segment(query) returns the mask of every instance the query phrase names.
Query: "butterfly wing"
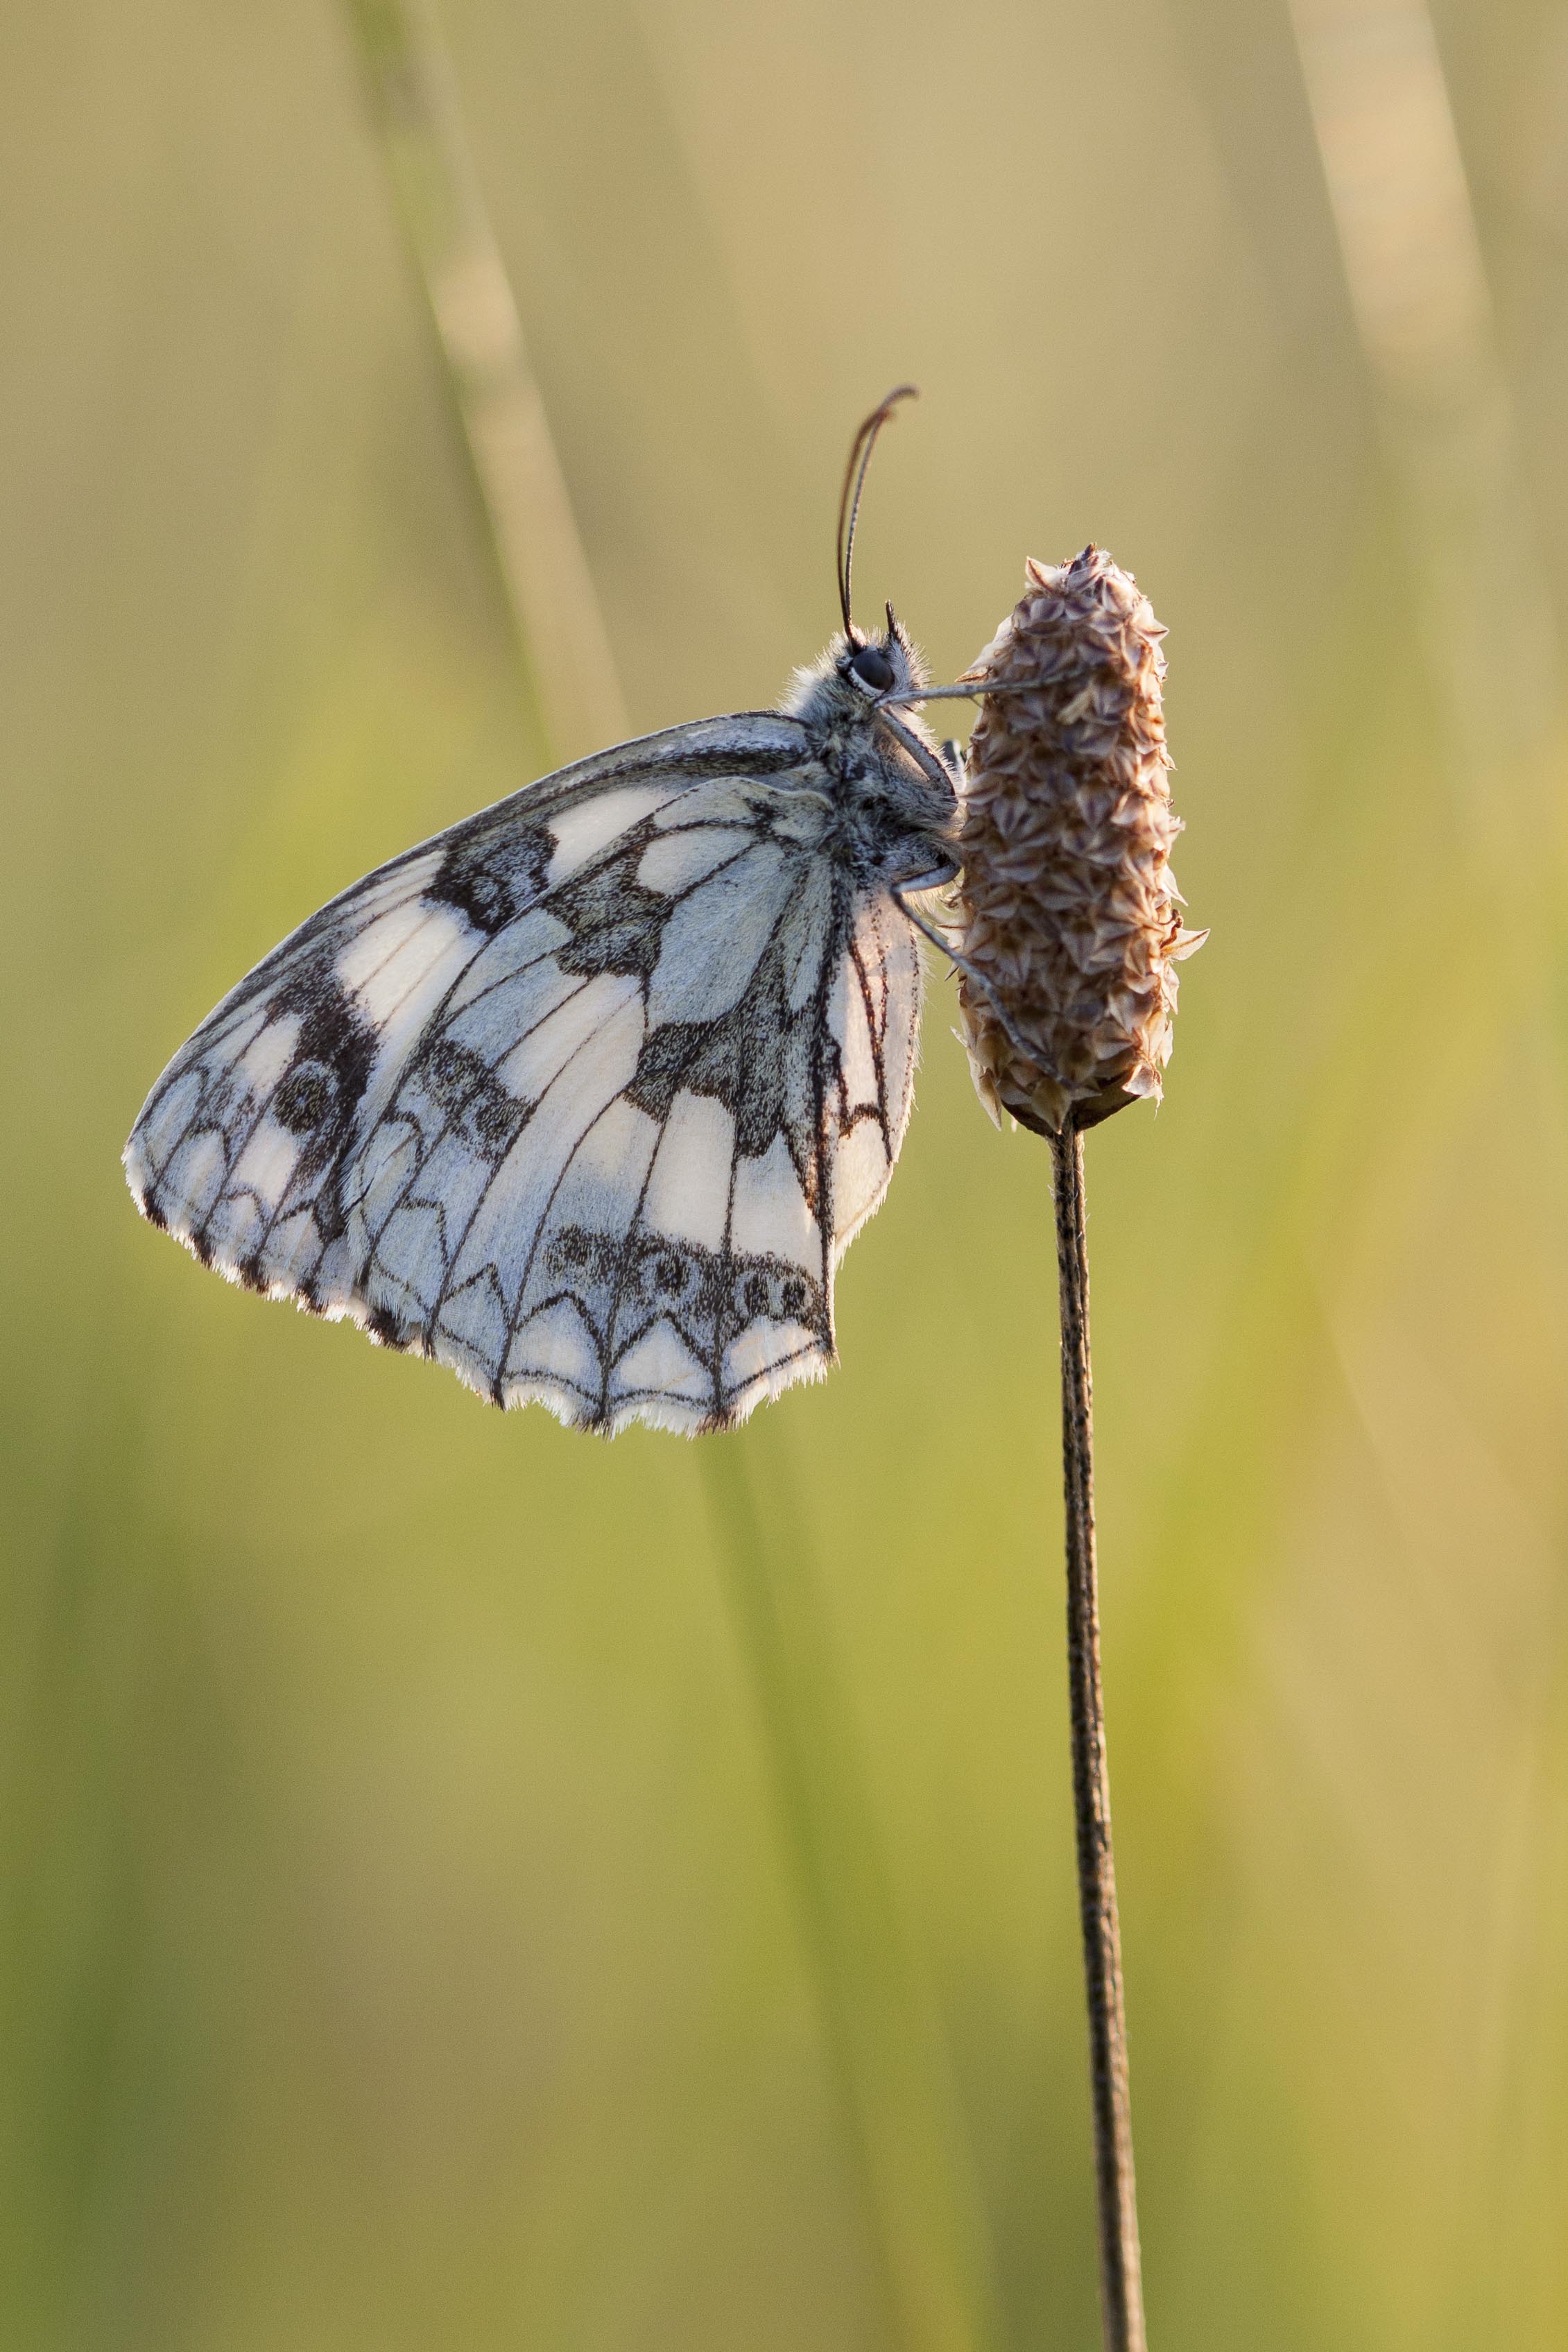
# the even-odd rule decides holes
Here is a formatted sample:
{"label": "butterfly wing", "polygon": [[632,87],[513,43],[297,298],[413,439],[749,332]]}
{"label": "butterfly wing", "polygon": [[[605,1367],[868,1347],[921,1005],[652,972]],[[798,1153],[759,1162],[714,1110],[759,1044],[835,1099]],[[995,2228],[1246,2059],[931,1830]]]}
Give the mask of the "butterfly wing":
{"label": "butterfly wing", "polygon": [[302,926],[223,1002],[160,1078],[126,1149],[127,1173],[142,1211],[230,1277],[434,1356],[498,1402],[544,1402],[565,1421],[612,1432],[636,1418],[689,1432],[730,1423],[798,1378],[820,1376],[832,1358],[831,1275],[844,1245],[883,1193],[908,1114],[920,971],[912,929],[886,892],[857,887],[821,845],[822,803],[794,719],[746,713],[651,738],[549,778],[372,874]]}

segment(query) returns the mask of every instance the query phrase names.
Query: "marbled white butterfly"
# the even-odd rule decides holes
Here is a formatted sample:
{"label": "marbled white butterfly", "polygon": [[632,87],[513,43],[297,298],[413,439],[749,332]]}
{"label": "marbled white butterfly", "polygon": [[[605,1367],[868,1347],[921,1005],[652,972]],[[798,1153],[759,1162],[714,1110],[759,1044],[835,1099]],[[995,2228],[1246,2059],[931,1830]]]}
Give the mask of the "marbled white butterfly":
{"label": "marbled white butterfly", "polygon": [[139,1208],[230,1279],[436,1359],[498,1404],[543,1402],[564,1422],[611,1434],[634,1420],[694,1433],[731,1426],[796,1380],[820,1378],[834,1358],[832,1276],[852,1238],[883,1200],[910,1113],[921,992],[918,929],[905,897],[953,880],[962,761],[912,713],[926,677],[890,605],[885,635],[867,636],[851,620],[851,566],[861,487],[876,434],[902,391],[880,405],[857,435],[839,511],[841,632],[773,709],[711,719],[632,741],[549,775],[377,869],[310,918],[231,992],[168,1065],[131,1135],[124,1163]]}

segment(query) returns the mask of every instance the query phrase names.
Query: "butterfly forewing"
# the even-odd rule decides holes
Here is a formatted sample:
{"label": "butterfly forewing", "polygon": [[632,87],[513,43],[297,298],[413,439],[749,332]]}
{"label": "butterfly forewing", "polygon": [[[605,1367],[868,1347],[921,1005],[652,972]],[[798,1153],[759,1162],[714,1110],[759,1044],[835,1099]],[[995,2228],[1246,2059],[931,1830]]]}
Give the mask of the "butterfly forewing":
{"label": "butterfly forewing", "polygon": [[829,852],[822,778],[800,722],[781,714],[748,714],[670,730],[550,777],[375,872],[309,920],[224,1000],[156,1086],[127,1147],[127,1171],[142,1211],[231,1277],[434,1356],[498,1402],[546,1402],[565,1421],[612,1431],[636,1418],[687,1431],[724,1425],[832,1359],[831,1278],[838,1255],[884,1192],[909,1110],[919,999],[916,940],[902,908]]}

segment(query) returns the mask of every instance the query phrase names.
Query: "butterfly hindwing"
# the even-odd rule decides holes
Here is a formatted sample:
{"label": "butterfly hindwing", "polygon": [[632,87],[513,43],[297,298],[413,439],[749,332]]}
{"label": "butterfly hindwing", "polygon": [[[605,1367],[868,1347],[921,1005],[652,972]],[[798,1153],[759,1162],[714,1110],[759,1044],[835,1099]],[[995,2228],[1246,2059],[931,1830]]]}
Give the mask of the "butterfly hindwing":
{"label": "butterfly hindwing", "polygon": [[546,780],[379,870],[308,921],[225,1000],[159,1080],[127,1149],[128,1173],[144,1212],[228,1276],[434,1355],[497,1402],[544,1401],[565,1420],[611,1430],[639,1418],[689,1431],[723,1424],[832,1360],[831,1278],[838,1255],[884,1191],[908,1111],[920,976],[912,928],[885,890],[857,884],[823,847],[821,809],[792,719],[747,713],[654,737]]}
{"label": "butterfly hindwing", "polygon": [[835,1142],[833,1171],[833,1234],[840,1255],[884,1197],[912,1109],[921,998],[921,964],[915,929],[890,894],[865,895],[856,906],[829,1003],[829,1025],[837,1048],[837,1071],[829,1103]]}

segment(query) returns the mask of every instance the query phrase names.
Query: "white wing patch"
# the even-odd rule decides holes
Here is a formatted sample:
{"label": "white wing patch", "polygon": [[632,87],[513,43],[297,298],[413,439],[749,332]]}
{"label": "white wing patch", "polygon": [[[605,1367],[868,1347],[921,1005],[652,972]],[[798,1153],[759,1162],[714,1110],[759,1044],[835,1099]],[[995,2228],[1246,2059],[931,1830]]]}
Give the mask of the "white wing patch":
{"label": "white wing patch", "polygon": [[830,995],[828,1020],[841,1055],[832,1225],[835,1254],[840,1257],[885,1194],[912,1109],[920,1002],[921,971],[916,936],[892,898],[862,903]]}
{"label": "white wing patch", "polygon": [[581,869],[591,857],[645,817],[680,797],[681,787],[667,783],[664,788],[612,790],[579,803],[558,819],[550,827],[557,845],[548,875],[551,888]]}
{"label": "white wing patch", "polygon": [[685,825],[678,833],[655,840],[644,854],[637,870],[637,881],[643,888],[674,896],[697,883],[718,867],[735,862],[751,844],[754,835],[735,825]]}
{"label": "white wing patch", "polygon": [[832,1274],[849,1239],[883,1194],[909,1113],[921,976],[914,931],[886,887],[854,875],[827,838],[831,812],[793,720],[761,715],[674,730],[545,781],[375,873],[305,924],[220,1004],[158,1081],[126,1149],[127,1175],[143,1213],[232,1279],[436,1358],[498,1403],[546,1402],[563,1421],[612,1433],[634,1419],[690,1433],[732,1424],[796,1380],[820,1377],[832,1360]]}
{"label": "white wing patch", "polygon": [[807,1202],[783,1136],[777,1135],[763,1157],[737,1159],[731,1205],[730,1244],[741,1255],[777,1258],[810,1274],[820,1261],[821,1245],[819,1224]]}
{"label": "white wing patch", "polygon": [[664,927],[660,956],[651,980],[648,999],[650,1022],[709,1023],[737,1006],[775,930],[792,887],[799,884],[801,859],[766,841],[685,891]]}
{"label": "white wing patch", "polygon": [[689,1244],[713,1254],[723,1250],[726,1239],[735,1152],[735,1121],[723,1103],[706,1095],[684,1091],[676,1094],[663,1131],[644,1197],[643,1217],[650,1231],[672,1241]]}

